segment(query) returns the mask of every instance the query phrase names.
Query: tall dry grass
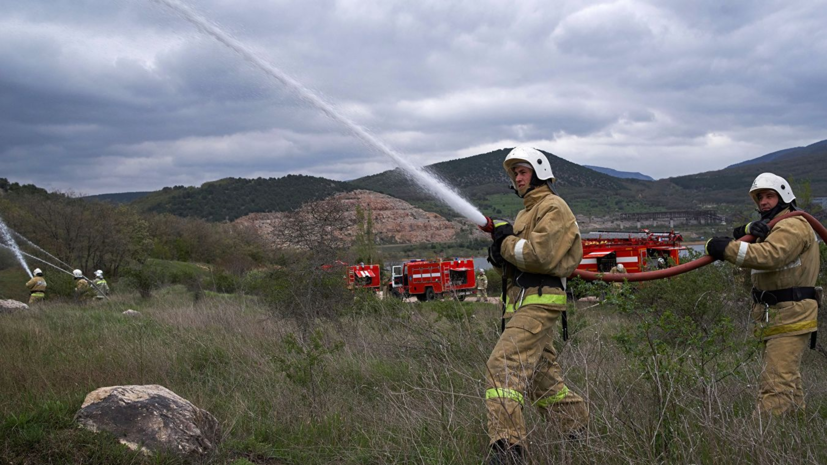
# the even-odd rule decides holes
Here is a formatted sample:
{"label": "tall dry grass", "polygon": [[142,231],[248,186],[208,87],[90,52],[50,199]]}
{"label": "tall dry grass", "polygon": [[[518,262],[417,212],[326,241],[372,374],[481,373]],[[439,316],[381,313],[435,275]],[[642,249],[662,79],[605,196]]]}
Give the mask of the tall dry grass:
{"label": "tall dry grass", "polygon": [[[90,441],[70,435],[71,417],[87,392],[103,386],[130,384],[161,384],[213,413],[222,423],[224,440],[220,450],[208,463],[424,463],[479,464],[487,451],[486,418],[482,397],[485,361],[498,336],[499,312],[495,305],[449,302],[414,304],[375,300],[362,296],[335,318],[313,319],[312,324],[279,314],[256,299],[239,295],[206,297],[196,301],[180,286],[159,291],[148,302],[129,294],[85,307],[59,303],[0,317],[0,416],[3,420],[0,456],[5,462],[36,463],[63,457],[57,438]],[[803,366],[808,409],[786,418],[752,418],[759,364],[756,354],[742,362],[742,353],[723,354],[728,373],[665,372],[656,362],[623,350],[616,335],[640,323],[639,316],[601,306],[577,311],[571,316],[572,338],[558,350],[568,386],[588,399],[592,413],[588,434],[580,441],[568,441],[532,408],[526,408],[531,463],[827,463],[827,407],[824,383],[827,360],[812,351],[805,354]],[[92,447],[76,447],[71,458],[87,463],[176,462],[173,458],[149,459],[133,456],[94,455]],[[734,337],[748,345],[747,327],[738,324]],[[142,317],[126,318],[120,313],[128,307],[142,312]],[[56,423],[41,419],[40,411],[63,418]]]}

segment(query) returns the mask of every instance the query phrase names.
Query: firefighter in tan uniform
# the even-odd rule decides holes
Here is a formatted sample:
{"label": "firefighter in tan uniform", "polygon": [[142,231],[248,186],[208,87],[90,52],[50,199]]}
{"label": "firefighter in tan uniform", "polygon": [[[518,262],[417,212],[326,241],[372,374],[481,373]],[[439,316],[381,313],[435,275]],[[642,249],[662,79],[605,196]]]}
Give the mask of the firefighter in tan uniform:
{"label": "firefighter in tan uniform", "polygon": [[102,270],[97,270],[94,274],[95,276],[94,287],[97,293],[94,298],[97,300],[102,300],[106,298],[110,293],[110,289],[107,282],[104,278]]}
{"label": "firefighter in tan uniform", "polygon": [[476,286],[478,291],[477,295],[480,300],[487,302],[488,299],[487,294],[488,280],[486,275],[483,269],[479,269],[479,272],[476,279]]}
{"label": "firefighter in tan uniform", "polygon": [[519,212],[513,226],[503,221],[495,222],[494,241],[489,250],[489,261],[506,279],[503,291],[504,313],[504,329],[487,362],[486,401],[491,449],[489,464],[524,463],[527,430],[521,409],[532,404],[540,409],[544,417],[558,425],[562,433],[575,438],[588,424],[588,408],[583,399],[565,385],[552,342],[558,319],[566,308],[565,278],[575,270],[582,257],[581,237],[575,218],[567,205],[551,188],[554,177],[545,154],[531,148],[517,147],[509,153],[503,164],[518,195],[523,198],[525,209]]}
{"label": "firefighter in tan uniform", "polygon": [[75,282],[74,298],[77,303],[86,301],[92,298],[95,293],[94,289],[89,284],[88,280],[83,275],[82,271],[78,269],[73,271],[73,275]]}
{"label": "firefighter in tan uniform", "polygon": [[722,259],[751,270],[754,304],[752,310],[756,336],[763,340],[764,349],[757,404],[757,413],[769,412],[780,414],[804,408],[805,404],[800,369],[801,358],[808,342],[817,330],[817,318],[818,304],[815,286],[820,265],[819,248],[815,233],[805,219],[797,217],[781,220],[770,231],[766,224],[776,217],[795,210],[795,197],[789,184],[782,177],[769,173],[763,173],[756,178],[749,192],[761,214],[762,219],[735,229],[733,235],[739,238],[749,233],[759,239],[753,244],[722,237],[714,238],[707,242],[707,253],[717,259]]}
{"label": "firefighter in tan uniform", "polygon": [[[611,268],[609,272],[611,274],[626,274],[627,272],[623,264],[618,264]],[[613,282],[613,289],[617,292],[622,288],[623,284],[622,282]]]}
{"label": "firefighter in tan uniform", "polygon": [[33,272],[34,276],[26,283],[26,287],[30,290],[30,298],[27,304],[31,305],[45,299],[45,292],[47,287],[47,283],[43,277],[43,273],[41,269],[37,268]]}

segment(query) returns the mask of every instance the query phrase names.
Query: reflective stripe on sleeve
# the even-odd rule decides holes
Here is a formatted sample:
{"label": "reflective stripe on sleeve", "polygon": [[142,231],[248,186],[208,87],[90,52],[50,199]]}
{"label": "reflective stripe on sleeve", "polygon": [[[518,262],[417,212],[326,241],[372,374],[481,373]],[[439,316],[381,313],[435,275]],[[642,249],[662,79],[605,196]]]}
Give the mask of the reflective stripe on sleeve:
{"label": "reflective stripe on sleeve", "polygon": [[524,403],[523,395],[516,391],[508,389],[503,389],[495,388],[493,389],[488,389],[486,392],[486,400],[491,399],[505,398],[513,400],[523,405]]}
{"label": "reflective stripe on sleeve", "polygon": [[537,400],[534,404],[542,408],[546,408],[551,405],[558,402],[562,401],[569,393],[569,389],[564,385],[562,389],[556,394],[552,396],[545,397]]}
{"label": "reflective stripe on sleeve", "polygon": [[738,253],[735,264],[740,267],[743,263],[747,253],[749,245],[749,243],[745,242],[740,242],[739,250]]}
{"label": "reflective stripe on sleeve", "polygon": [[516,244],[514,250],[515,258],[517,262],[517,266],[521,268],[525,266],[523,252],[524,245],[528,242],[524,239],[520,239]]}
{"label": "reflective stripe on sleeve", "polygon": [[[522,301],[521,306],[532,304],[548,304],[565,305],[567,301],[566,295],[562,294],[545,294],[541,296],[533,295],[525,296]],[[506,313],[514,313],[517,309],[516,304],[521,302],[510,302],[508,298],[506,300]]]}

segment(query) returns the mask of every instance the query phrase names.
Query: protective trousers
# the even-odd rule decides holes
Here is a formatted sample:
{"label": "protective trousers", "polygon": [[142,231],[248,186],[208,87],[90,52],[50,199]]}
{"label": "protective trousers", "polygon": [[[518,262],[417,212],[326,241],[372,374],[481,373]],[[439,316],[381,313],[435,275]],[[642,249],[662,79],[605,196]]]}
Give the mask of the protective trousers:
{"label": "protective trousers", "polygon": [[45,293],[39,292],[35,293],[31,293],[30,296],[28,303],[30,305],[34,304],[44,299],[45,297]]}
{"label": "protective trousers", "polygon": [[770,412],[776,414],[782,414],[795,409],[803,409],[805,405],[800,366],[803,353],[807,346],[811,335],[808,333],[799,335],[779,337],[766,340],[763,357],[762,369],[759,381],[759,392],[757,402],[757,413]]}
{"label": "protective trousers", "polygon": [[522,411],[527,400],[537,406],[546,419],[555,423],[562,433],[573,432],[586,426],[588,422],[588,407],[584,400],[566,387],[552,342],[557,320],[565,306],[559,306],[560,310],[549,310],[548,306],[524,305],[511,317],[491,354],[487,363],[486,405],[488,412],[488,428],[491,444],[501,439],[513,444],[520,443],[524,445],[527,432]]}

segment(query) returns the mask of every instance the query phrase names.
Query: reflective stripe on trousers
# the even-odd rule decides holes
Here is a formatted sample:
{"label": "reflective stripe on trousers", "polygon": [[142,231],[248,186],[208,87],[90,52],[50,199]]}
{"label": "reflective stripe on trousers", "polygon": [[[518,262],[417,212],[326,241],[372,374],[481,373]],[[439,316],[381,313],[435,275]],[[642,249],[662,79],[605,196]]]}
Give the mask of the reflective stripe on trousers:
{"label": "reflective stripe on trousers", "polygon": [[804,330],[813,329],[817,329],[818,325],[817,320],[811,320],[802,322],[790,324],[774,326],[757,331],[758,335],[763,337],[767,337],[779,334]]}
{"label": "reflective stripe on trousers", "polygon": [[[545,294],[543,295],[533,295],[525,296],[522,300],[522,302],[517,302],[521,306],[533,304],[546,304],[565,305],[567,301],[567,298],[565,294]],[[506,313],[514,313],[517,309],[516,304],[507,298],[506,301]]]}
{"label": "reflective stripe on trousers", "polygon": [[[497,388],[495,389],[490,389],[486,391],[486,399],[507,398],[524,405],[524,398],[522,394],[514,390]],[[567,396],[569,392],[568,388],[564,385],[560,391],[554,395],[542,398],[534,402],[534,404],[541,408],[546,408],[555,403],[562,401]]]}

